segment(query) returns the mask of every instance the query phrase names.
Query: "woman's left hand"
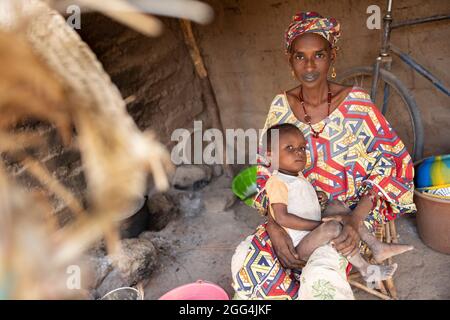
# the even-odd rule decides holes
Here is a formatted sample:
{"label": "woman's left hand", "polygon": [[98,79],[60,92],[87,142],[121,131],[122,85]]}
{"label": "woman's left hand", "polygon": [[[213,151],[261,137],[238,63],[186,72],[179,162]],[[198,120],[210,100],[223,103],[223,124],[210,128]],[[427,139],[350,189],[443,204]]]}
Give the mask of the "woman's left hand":
{"label": "woman's left hand", "polygon": [[358,253],[359,249],[359,245],[360,237],[358,233],[359,224],[354,222],[352,218],[348,219],[342,219],[343,224],[343,228],[339,236],[331,241],[334,245],[335,249],[340,253],[348,258],[353,256]]}

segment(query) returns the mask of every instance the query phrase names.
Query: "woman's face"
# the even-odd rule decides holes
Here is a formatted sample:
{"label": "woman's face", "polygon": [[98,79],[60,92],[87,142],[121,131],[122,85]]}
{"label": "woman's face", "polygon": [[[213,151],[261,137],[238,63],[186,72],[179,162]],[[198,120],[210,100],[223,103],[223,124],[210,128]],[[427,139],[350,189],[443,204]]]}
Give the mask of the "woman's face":
{"label": "woman's face", "polygon": [[289,61],[297,79],[298,79],[303,86],[308,87],[314,87],[326,81],[328,72],[331,64],[335,57],[335,49],[332,50],[328,41],[320,35],[312,33],[307,33],[296,38],[292,44],[292,48],[289,57]]}

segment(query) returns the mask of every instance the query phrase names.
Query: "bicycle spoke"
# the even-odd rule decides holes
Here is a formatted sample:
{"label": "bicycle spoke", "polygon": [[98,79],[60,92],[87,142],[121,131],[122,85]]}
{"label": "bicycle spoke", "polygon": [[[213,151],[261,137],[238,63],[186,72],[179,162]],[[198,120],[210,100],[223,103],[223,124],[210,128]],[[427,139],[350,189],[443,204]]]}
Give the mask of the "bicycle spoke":
{"label": "bicycle spoke", "polygon": [[363,76],[362,74],[361,79],[360,87],[364,88],[364,74]]}
{"label": "bicycle spoke", "polygon": [[385,83],[384,88],[383,100],[382,109],[382,114],[385,115],[387,113],[389,97],[390,93],[390,89],[389,85]]}

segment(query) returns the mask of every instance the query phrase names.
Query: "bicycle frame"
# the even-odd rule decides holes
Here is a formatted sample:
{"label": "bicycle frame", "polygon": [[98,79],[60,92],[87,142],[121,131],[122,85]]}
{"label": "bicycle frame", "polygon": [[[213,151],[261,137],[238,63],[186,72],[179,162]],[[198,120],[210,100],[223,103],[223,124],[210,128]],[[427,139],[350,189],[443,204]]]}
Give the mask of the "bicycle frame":
{"label": "bicycle frame", "polygon": [[[448,96],[450,96],[450,89],[446,88],[444,84],[429,71],[417,62],[410,56],[399,49],[390,43],[390,35],[392,30],[395,29],[406,26],[415,25],[430,22],[450,19],[450,15],[439,15],[428,17],[401,21],[393,23],[392,14],[392,6],[393,0],[388,0],[387,6],[388,8],[383,20],[384,21],[382,43],[380,54],[375,61],[374,72],[371,90],[371,97],[373,101],[375,100],[381,64],[383,64],[383,68],[390,71],[392,59],[389,54],[391,50],[405,63],[432,83],[435,87]],[[387,104],[386,98],[389,94],[388,89],[385,87],[385,100],[383,103],[382,111],[385,111]]]}

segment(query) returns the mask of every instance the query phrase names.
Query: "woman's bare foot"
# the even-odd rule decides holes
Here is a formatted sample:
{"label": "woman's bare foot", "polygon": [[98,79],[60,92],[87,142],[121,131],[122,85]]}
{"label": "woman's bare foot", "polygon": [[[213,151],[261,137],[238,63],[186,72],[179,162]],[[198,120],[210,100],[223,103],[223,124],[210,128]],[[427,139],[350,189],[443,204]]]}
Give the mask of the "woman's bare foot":
{"label": "woman's bare foot", "polygon": [[381,263],[385,260],[393,256],[398,255],[403,253],[414,249],[414,247],[410,245],[394,244],[388,244],[380,242],[379,242],[371,248],[373,255],[374,260],[378,263],[380,264]]}
{"label": "woman's bare foot", "polygon": [[376,282],[386,280],[392,277],[399,266],[395,263],[394,264],[388,265],[369,265],[369,266],[365,272],[360,271],[363,278],[366,282]]}

